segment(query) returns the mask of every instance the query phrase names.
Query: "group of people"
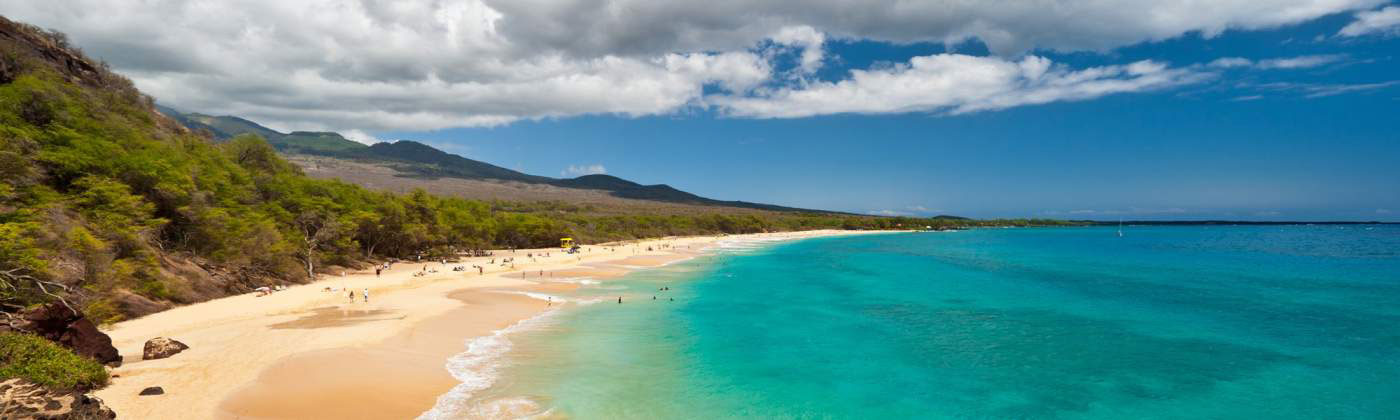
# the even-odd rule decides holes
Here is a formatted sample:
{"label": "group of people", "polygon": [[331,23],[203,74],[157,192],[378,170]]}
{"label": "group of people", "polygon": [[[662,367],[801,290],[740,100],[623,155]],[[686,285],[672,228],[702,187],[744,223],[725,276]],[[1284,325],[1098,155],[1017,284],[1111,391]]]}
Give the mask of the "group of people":
{"label": "group of people", "polygon": [[[669,286],[665,286],[660,288],[657,290],[662,292],[670,290]],[[668,301],[674,301],[674,297],[670,297]],[[657,300],[657,296],[655,295],[654,294],[653,299],[653,300]]]}
{"label": "group of people", "polygon": [[268,295],[278,291],[286,290],[288,286],[280,285],[270,286],[272,287],[265,286],[254,289],[255,293],[259,297]]}
{"label": "group of people", "polygon": [[[341,291],[346,291],[350,303],[354,303],[356,298],[356,292],[352,289],[342,286]],[[369,297],[370,293],[368,288],[363,288],[360,295],[364,302],[368,302]],[[333,292],[337,290],[327,286],[322,289],[322,292]]]}
{"label": "group of people", "polygon": [[[348,297],[350,303],[354,303],[356,296],[355,291],[352,289],[345,288],[345,290],[348,290]],[[370,293],[368,288],[364,288],[361,295],[365,303],[367,303],[369,298]]]}
{"label": "group of people", "polygon": [[[479,275],[484,275],[484,266],[474,264],[470,266],[478,270]],[[455,266],[452,271],[457,272],[466,271],[466,266]]]}

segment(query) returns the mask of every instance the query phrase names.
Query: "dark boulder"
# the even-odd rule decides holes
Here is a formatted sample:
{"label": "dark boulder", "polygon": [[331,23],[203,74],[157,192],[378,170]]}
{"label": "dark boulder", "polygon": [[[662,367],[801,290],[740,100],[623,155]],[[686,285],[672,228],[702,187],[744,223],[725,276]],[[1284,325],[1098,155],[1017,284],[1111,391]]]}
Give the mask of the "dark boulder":
{"label": "dark boulder", "polygon": [[103,364],[120,364],[121,358],[117,350],[112,344],[110,337],[98,330],[94,324],[80,313],[69,308],[61,303],[55,302],[21,313],[21,320],[15,324],[16,329],[37,335],[71,349],[77,354],[92,358]]}
{"label": "dark boulder", "polygon": [[160,395],[164,394],[163,388],[158,386],[154,387],[148,387],[140,391],[139,395],[142,396]]}

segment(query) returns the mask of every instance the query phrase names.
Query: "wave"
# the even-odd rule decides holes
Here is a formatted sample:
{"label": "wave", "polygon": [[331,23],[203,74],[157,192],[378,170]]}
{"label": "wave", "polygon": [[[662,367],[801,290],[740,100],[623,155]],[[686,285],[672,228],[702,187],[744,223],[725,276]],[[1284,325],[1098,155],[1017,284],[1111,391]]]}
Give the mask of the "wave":
{"label": "wave", "polygon": [[[432,408],[418,416],[419,420],[455,419],[466,417],[479,417],[471,413],[480,409],[468,404],[473,394],[493,386],[499,375],[500,366],[499,359],[512,348],[513,343],[507,338],[512,333],[537,327],[546,323],[559,309],[555,308],[484,336],[473,338],[466,342],[466,351],[450,357],[446,364],[446,369],[460,383],[439,397]],[[552,298],[559,303],[565,300],[550,295],[528,292],[517,292],[543,301]]]}
{"label": "wave", "polygon": [[522,295],[538,300],[559,303],[567,302],[567,300],[559,296],[536,292],[509,290],[499,290],[498,293]]}

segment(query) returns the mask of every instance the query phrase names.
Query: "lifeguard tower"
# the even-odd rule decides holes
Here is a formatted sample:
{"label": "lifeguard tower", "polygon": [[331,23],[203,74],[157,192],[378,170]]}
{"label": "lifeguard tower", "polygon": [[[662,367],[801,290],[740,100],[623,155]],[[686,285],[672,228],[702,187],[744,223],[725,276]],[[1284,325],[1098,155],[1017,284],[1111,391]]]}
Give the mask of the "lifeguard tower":
{"label": "lifeguard tower", "polygon": [[573,238],[570,237],[560,238],[561,243],[560,247],[563,249],[570,249],[575,246]]}

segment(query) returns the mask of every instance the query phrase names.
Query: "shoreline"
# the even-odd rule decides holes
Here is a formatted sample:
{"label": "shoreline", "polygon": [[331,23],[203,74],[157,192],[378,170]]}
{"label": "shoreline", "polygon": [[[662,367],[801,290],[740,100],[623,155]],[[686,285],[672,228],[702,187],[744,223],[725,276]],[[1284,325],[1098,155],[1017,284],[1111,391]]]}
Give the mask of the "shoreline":
{"label": "shoreline", "polygon": [[[727,239],[771,238],[776,241],[878,232],[825,230],[814,231],[650,239],[626,244],[585,246],[582,254],[568,255],[557,249],[495,251],[495,257],[462,258],[456,263],[399,263],[378,277],[371,271],[328,277],[261,297],[245,294],[185,306],[115,324],[106,330],[123,356],[123,365],[113,370],[112,384],[96,393],[121,416],[146,419],[202,417],[211,418],[414,418],[434,407],[438,399],[462,383],[445,368],[449,359],[468,350],[465,344],[559,307],[526,295],[579,288],[586,282],[603,282],[630,272],[691,259]],[[167,359],[142,361],[139,354],[145,341],[155,337],[167,337],[187,343],[191,348]],[[484,274],[451,271],[451,266],[485,265],[488,260],[515,256],[515,266],[490,265]],[[137,396],[141,388],[163,386],[165,395]],[[413,276],[426,265],[439,271],[420,277]],[[357,302],[349,302],[343,288],[355,289]],[[370,302],[361,301],[360,290],[370,289]],[[549,251],[550,257],[524,256]],[[566,279],[571,282],[538,281],[551,278]]]}

